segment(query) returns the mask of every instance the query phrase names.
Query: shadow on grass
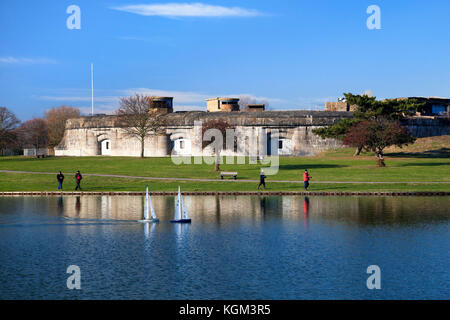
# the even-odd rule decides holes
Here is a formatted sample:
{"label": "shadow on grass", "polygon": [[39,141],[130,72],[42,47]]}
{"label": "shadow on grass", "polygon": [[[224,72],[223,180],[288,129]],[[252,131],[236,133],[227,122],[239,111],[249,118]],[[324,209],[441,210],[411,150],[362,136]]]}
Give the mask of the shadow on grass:
{"label": "shadow on grass", "polygon": [[310,170],[311,169],[317,169],[336,168],[341,168],[348,167],[348,165],[325,164],[281,164],[279,167],[280,170],[299,170],[303,171],[306,169]]}
{"label": "shadow on grass", "polygon": [[441,149],[432,150],[421,152],[403,152],[391,153],[387,153],[384,155],[388,157],[399,158],[450,158],[450,148],[439,148]]}
{"label": "shadow on grass", "polygon": [[404,163],[398,164],[396,165],[401,167],[406,166],[411,166],[428,167],[433,167],[446,166],[450,167],[450,163],[448,162],[426,162],[424,163]]}
{"label": "shadow on grass", "polygon": [[0,161],[3,162],[18,162],[18,161],[22,162],[41,161],[51,159],[51,157],[44,158],[40,158],[25,156],[0,156]]}

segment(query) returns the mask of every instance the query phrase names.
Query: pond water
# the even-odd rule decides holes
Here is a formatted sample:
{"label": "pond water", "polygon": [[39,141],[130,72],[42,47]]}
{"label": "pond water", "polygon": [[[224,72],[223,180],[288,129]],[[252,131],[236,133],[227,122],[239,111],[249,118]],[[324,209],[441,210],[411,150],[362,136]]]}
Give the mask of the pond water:
{"label": "pond water", "polygon": [[[66,196],[62,197],[0,197],[0,299],[446,299],[450,297],[449,255],[450,197],[366,197],[236,196],[185,196],[184,200],[193,222],[189,225],[169,224],[174,212],[174,197],[156,196],[152,198],[156,212],[161,221],[157,224],[141,224],[134,221],[142,219],[144,199],[139,196]],[[66,285],[69,265],[78,265],[81,271],[81,290],[69,290]],[[381,271],[381,290],[369,290],[366,285],[369,265],[378,265]]]}

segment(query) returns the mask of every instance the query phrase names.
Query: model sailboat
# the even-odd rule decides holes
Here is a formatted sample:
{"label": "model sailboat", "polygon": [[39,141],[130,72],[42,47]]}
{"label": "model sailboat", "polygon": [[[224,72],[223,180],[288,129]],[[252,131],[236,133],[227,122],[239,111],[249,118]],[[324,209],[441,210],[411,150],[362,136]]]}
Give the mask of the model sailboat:
{"label": "model sailboat", "polygon": [[188,216],[188,214],[184,205],[183,199],[181,194],[180,187],[179,188],[178,193],[176,201],[174,216],[174,220],[169,221],[172,223],[191,223],[191,220]]}
{"label": "model sailboat", "polygon": [[144,220],[139,220],[139,222],[144,223],[150,223],[159,222],[159,220],[156,216],[155,210],[154,210],[150,195],[149,196],[148,188],[147,186],[146,191],[144,209]]}

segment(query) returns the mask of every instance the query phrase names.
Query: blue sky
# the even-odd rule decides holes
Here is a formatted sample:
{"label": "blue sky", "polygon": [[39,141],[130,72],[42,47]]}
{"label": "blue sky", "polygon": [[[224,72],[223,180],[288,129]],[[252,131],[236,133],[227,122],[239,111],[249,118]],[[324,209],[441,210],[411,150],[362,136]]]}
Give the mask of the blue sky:
{"label": "blue sky", "polygon": [[[111,113],[118,107],[118,97],[139,93],[174,96],[176,110],[206,109],[205,99],[210,97],[249,95],[269,102],[271,109],[322,109],[325,101],[333,101],[344,92],[362,93],[369,89],[378,98],[413,96],[450,96],[450,26],[448,20],[450,1],[357,0],[273,1],[260,0],[240,1],[170,1],[84,0],[59,1],[1,0],[0,8],[0,104],[12,110],[23,120],[42,115],[46,109],[64,104],[78,107],[87,113],[90,109],[90,62],[95,66],[95,107],[97,113]],[[368,5],[377,4],[381,10],[381,30],[369,30],[366,25]],[[81,10],[81,30],[68,30],[66,8],[77,4]]]}

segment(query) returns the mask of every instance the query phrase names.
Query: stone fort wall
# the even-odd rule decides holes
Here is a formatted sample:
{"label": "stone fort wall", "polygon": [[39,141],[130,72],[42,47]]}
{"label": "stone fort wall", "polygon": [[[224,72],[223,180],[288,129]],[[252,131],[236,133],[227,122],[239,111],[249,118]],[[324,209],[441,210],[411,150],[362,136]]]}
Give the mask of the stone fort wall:
{"label": "stone fort wall", "polygon": [[[194,127],[195,121],[225,120],[234,127],[239,137],[236,150],[224,152],[221,155],[249,155],[250,144],[253,148],[255,142],[250,137],[261,139],[266,136],[272,144],[278,145],[279,139],[283,141],[283,149],[276,150],[278,155],[307,156],[315,155],[328,149],[337,148],[342,146],[341,142],[334,139],[323,139],[312,133],[313,129],[331,125],[338,122],[342,119],[352,117],[352,112],[306,111],[285,111],[239,112],[233,113],[225,112],[177,112],[164,115],[165,133],[146,137],[144,157],[160,157],[169,156],[174,154],[199,156],[203,154],[200,131]],[[107,155],[116,156],[140,156],[140,140],[127,135],[124,129],[119,126],[116,116],[104,116],[83,117],[67,120],[64,138],[55,151],[55,156],[92,156],[103,155],[102,142],[108,141],[109,149]],[[450,135],[450,120],[445,118],[435,119],[426,119],[419,118],[406,120],[402,123],[417,137],[424,137],[444,135]],[[266,147],[259,144],[255,149],[259,152]],[[182,140],[184,149],[180,149]]]}
{"label": "stone fort wall", "polygon": [[[271,144],[277,144],[280,139],[284,142],[286,150],[279,150],[284,155],[314,155],[327,149],[340,147],[342,143],[333,139],[322,139],[311,132],[315,128],[331,125],[346,117],[351,117],[351,113],[343,112],[308,111],[267,111],[263,112],[241,112],[237,113],[221,112],[177,112],[164,115],[165,127],[165,134],[147,137],[145,141],[145,157],[162,157],[174,154],[197,155],[202,155],[201,138],[194,126],[196,121],[203,121],[223,119],[235,127],[236,133],[244,138],[238,140],[236,150],[222,153],[225,155],[248,155],[249,146],[252,142],[247,137],[255,137],[259,140],[263,136],[268,137]],[[55,151],[55,156],[91,156],[102,155],[102,141],[108,141],[110,148],[108,155],[115,156],[140,156],[140,143],[138,139],[128,136],[123,128],[118,125],[117,116],[104,116],[83,117],[67,120],[64,138]],[[181,140],[190,145],[184,151],[176,148],[177,144]],[[257,149],[261,150],[265,147],[260,145]]]}

